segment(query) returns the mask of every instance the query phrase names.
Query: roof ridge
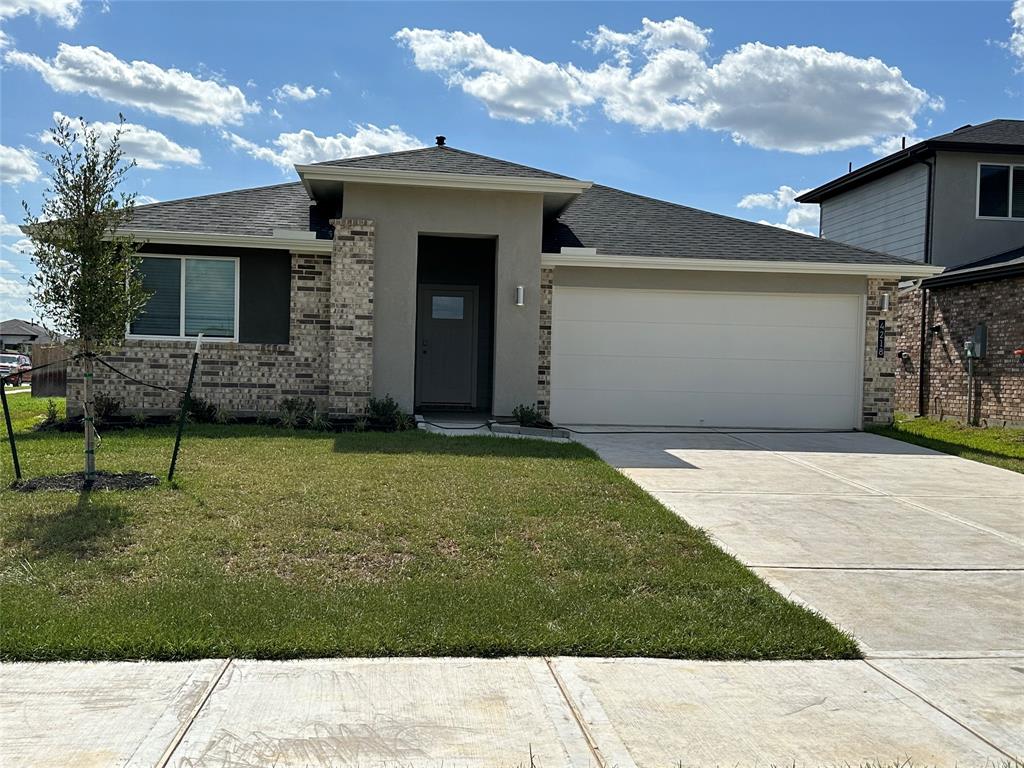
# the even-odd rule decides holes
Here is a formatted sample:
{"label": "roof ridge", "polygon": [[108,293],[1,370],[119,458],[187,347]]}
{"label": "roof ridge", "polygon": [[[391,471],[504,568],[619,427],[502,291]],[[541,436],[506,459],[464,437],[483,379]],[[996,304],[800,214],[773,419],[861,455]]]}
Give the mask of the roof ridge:
{"label": "roof ridge", "polygon": [[311,165],[326,165],[343,163],[371,158],[391,157],[440,148],[436,146],[426,146],[383,153],[375,153],[339,158],[311,163]]}
{"label": "roof ridge", "polygon": [[287,182],[271,185],[267,185],[236,189],[219,192],[160,201],[141,205],[136,205],[134,209],[151,209],[160,206],[190,201],[200,200],[217,197],[222,197],[226,195],[264,190],[276,189],[293,186],[303,186],[301,181]]}
{"label": "roof ridge", "polygon": [[[881,256],[910,264],[918,264],[915,261],[849,244],[783,228],[770,224],[763,224],[745,219],[648,196],[604,185],[594,184],[592,188],[602,188],[628,195],[635,198],[654,202],[746,225],[763,230],[767,229],[785,236],[789,235],[832,246],[839,246],[874,256]],[[573,208],[571,203],[566,210]]]}

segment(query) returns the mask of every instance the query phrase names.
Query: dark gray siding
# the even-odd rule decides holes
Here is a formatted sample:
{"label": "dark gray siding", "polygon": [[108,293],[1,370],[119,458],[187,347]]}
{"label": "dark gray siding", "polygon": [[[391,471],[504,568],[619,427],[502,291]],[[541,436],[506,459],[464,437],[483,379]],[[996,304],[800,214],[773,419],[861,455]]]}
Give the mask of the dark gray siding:
{"label": "dark gray siding", "polygon": [[824,238],[917,261],[924,261],[927,218],[928,190],[928,169],[924,164],[918,164],[895,172],[887,176],[826,200],[821,206],[821,233]]}

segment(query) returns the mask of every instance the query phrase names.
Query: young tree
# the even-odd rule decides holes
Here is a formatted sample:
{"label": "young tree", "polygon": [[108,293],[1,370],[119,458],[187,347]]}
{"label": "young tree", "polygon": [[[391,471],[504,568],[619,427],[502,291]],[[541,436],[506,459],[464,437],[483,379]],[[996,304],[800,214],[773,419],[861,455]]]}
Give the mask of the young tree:
{"label": "young tree", "polygon": [[139,314],[148,297],[142,286],[137,243],[121,231],[133,216],[135,195],[117,191],[136,161],[126,161],[120,144],[125,118],[119,115],[120,123],[112,135],[104,136],[80,117],[76,124],[61,116],[47,132],[55,150],[43,155],[51,168],[39,217],[32,214],[29,205],[23,201],[26,217],[25,231],[34,246],[33,261],[37,271],[29,281],[30,301],[57,331],[68,336],[82,354],[86,484],[91,483],[95,474],[95,449],[93,355],[123,341],[127,325]]}

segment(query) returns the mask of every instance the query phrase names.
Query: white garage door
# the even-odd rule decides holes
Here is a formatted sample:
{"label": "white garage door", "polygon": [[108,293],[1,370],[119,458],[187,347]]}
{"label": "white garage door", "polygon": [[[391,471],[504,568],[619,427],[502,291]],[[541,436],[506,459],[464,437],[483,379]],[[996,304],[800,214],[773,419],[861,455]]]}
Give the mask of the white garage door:
{"label": "white garage door", "polygon": [[564,424],[683,425],[813,428],[849,428],[859,426],[863,312],[861,296],[846,295],[722,293],[567,287],[555,287],[553,297],[552,361],[552,420]]}

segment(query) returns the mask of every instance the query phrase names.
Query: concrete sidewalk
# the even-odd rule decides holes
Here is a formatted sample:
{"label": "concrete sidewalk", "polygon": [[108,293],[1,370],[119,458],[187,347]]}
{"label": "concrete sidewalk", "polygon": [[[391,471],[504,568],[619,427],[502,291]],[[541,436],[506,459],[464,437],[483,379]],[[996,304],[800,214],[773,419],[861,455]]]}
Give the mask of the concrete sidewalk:
{"label": "concrete sidewalk", "polygon": [[[729,663],[641,659],[354,659],[269,662],[211,660],[179,663],[97,663],[11,664],[0,667],[0,761],[9,766],[431,766],[583,766],[856,765],[912,758],[915,765],[970,766],[998,765],[1007,754],[865,662],[773,662]],[[995,666],[990,675],[969,685],[986,688],[1008,684]],[[1008,722],[1003,746],[1017,737]],[[949,679],[963,683],[955,669]]]}

